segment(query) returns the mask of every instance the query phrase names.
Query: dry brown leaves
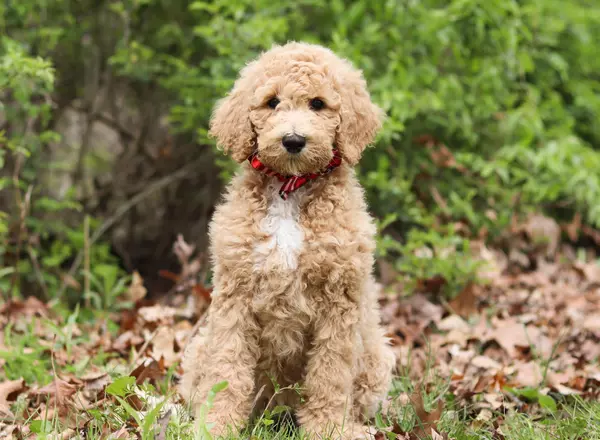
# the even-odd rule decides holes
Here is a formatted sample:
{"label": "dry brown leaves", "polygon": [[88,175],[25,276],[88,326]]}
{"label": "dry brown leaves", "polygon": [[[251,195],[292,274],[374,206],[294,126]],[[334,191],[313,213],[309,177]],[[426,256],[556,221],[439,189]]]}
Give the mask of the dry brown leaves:
{"label": "dry brown leaves", "polygon": [[[497,414],[513,409],[522,409],[531,404],[507,393],[506,388],[534,387],[546,392],[596,399],[600,396],[600,370],[596,361],[600,356],[600,268],[596,263],[578,261],[574,251],[556,244],[556,228],[548,223],[544,226],[515,228],[522,237],[513,241],[513,246],[503,251],[486,247],[483,243],[472,242],[472,250],[485,264],[480,275],[490,281],[486,284],[469,283],[452,301],[445,302],[439,294],[446,282],[441,276],[418,282],[420,292],[406,298],[399,295],[381,294],[382,317],[403,372],[408,372],[415,384],[421,384],[428,364],[433,362],[437,375],[448,380],[458,403],[470,409],[476,423],[487,423]],[[138,384],[149,382],[156,385],[164,379],[168,369],[177,364],[198,319],[204,316],[210,297],[210,289],[203,284],[202,258],[194,256],[194,248],[179,237],[173,249],[181,262],[182,272],[166,276],[173,280],[173,290],[159,302],[150,298],[140,275],[135,273],[125,298],[135,306],[110,318],[120,326],[116,335],[108,331],[106,322],[71,327],[46,305],[33,298],[0,306],[0,330],[10,323],[12,333],[21,334],[32,329],[56,370],[50,383],[43,386],[18,380],[0,380],[0,422],[0,436],[11,437],[16,430],[22,439],[32,435],[14,422],[17,417],[35,419],[53,412],[73,434],[86,427],[86,411],[111,403],[111,397],[104,392],[113,379],[106,372],[118,371],[120,376],[133,376]],[[397,427],[392,428],[397,438],[414,439],[429,436],[435,439],[448,438],[437,426],[442,406],[425,412],[422,395],[416,394],[406,397],[404,404],[413,404],[419,421],[412,432],[403,432]],[[57,326],[75,337],[89,335],[88,342],[70,347],[69,351],[59,348],[55,335],[41,323],[50,319]],[[65,374],[65,367],[93,358],[99,351],[116,356],[101,367],[88,366],[82,374]],[[402,285],[392,267],[382,262],[381,282],[398,292]],[[129,426],[104,433],[111,438],[130,438]],[[25,414],[13,414],[15,398],[27,400]],[[128,400],[133,407],[144,411],[143,396],[131,396]],[[584,227],[575,222],[568,229],[570,236],[583,231]],[[553,234],[550,241],[539,237],[548,232]],[[11,350],[0,341],[1,351]],[[161,415],[161,426],[165,424],[166,413]]]}
{"label": "dry brown leaves", "polygon": [[48,307],[38,299],[34,297],[29,297],[24,301],[13,301],[0,305],[0,315],[15,319],[19,317],[24,317],[28,318],[36,316],[41,317],[48,317]]}
{"label": "dry brown leaves", "polygon": [[[174,249],[182,265],[181,274],[175,274],[174,287],[170,293],[158,301],[148,294],[142,278],[137,272],[133,274],[131,283],[123,298],[135,306],[131,309],[112,314],[110,320],[118,324],[119,332],[115,335],[107,330],[107,321],[100,320],[89,324],[69,322],[43,303],[32,297],[24,301],[15,301],[0,306],[0,335],[10,323],[13,336],[28,334],[32,329],[43,352],[52,368],[47,372],[52,378],[48,384],[25,383],[23,379],[9,381],[0,379],[0,438],[35,438],[25,420],[59,420],[63,429],[57,438],[73,438],[85,432],[91,420],[88,410],[95,409],[109,410],[117,401],[105,391],[115,377],[133,376],[137,385],[149,382],[156,389],[163,383],[170,368],[178,363],[194,327],[194,323],[205,313],[210,297],[210,289],[199,283],[202,277],[201,257],[192,258],[193,248],[179,236]],[[163,399],[153,395],[145,394],[139,389],[140,394],[128,395],[127,402],[142,414]],[[107,425],[102,428],[102,438],[131,438],[138,427],[128,424],[116,431]],[[158,437],[163,436],[171,413],[175,411],[176,403],[169,400],[158,420],[159,426]],[[82,341],[65,346],[70,341],[58,340],[55,332],[46,325],[49,320],[65,334]],[[94,365],[89,361],[100,353],[107,353],[110,359],[103,365]],[[85,370],[77,374],[67,371],[79,363],[86,366]],[[19,394],[22,402],[19,406],[21,413],[13,413],[15,400]],[[0,351],[16,349],[4,344],[4,338],[0,338]],[[34,353],[33,348],[25,347],[24,353]]]}
{"label": "dry brown leaves", "polygon": [[139,273],[135,271],[132,276],[132,280],[127,292],[128,299],[135,303],[141,301],[147,295],[147,290],[144,285],[143,280]]}
{"label": "dry brown leaves", "polygon": [[7,381],[0,383],[0,418],[5,419],[11,419],[15,417],[10,410],[10,405],[9,401],[14,401],[14,397],[25,390],[25,383],[23,379],[20,379],[12,381]]}
{"label": "dry brown leaves", "polygon": [[[481,272],[490,282],[485,285],[469,284],[458,296],[443,307],[435,290],[400,300],[386,294],[382,295],[382,315],[397,354],[398,363],[406,372],[407,366],[415,382],[421,380],[427,359],[432,360],[438,373],[451,378],[450,391],[475,410],[474,418],[485,419],[493,414],[525,404],[507,394],[506,388],[534,388],[564,395],[576,394],[593,400],[600,396],[600,369],[596,361],[600,355],[600,267],[594,254],[588,256],[588,262],[578,261],[568,246],[559,247],[559,226],[544,218],[533,217],[517,232],[524,233],[522,241],[515,239],[515,246],[506,253],[489,249],[481,243],[474,243],[473,249],[487,264]],[[395,280],[388,267],[387,279]]]}

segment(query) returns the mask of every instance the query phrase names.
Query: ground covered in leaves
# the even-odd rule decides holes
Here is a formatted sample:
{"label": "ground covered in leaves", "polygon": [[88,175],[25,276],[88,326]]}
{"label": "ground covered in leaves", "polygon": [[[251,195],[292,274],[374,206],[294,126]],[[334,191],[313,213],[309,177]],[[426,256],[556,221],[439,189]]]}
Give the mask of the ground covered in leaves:
{"label": "ground covered in leaves", "polygon": [[[382,316],[398,357],[398,373],[388,400],[373,423],[375,439],[600,439],[600,300],[600,267],[593,252],[552,245],[536,249],[513,247],[503,251],[475,243],[472,251],[483,263],[480,280],[469,284],[455,299],[446,301],[441,294],[445,279],[419,280],[415,294],[405,297],[402,277],[384,263],[380,262]],[[15,439],[39,438],[132,439],[211,439],[202,415],[193,420],[175,392],[181,354],[195,328],[202,325],[210,298],[210,287],[201,282],[201,260],[192,258],[193,249],[180,239],[174,247],[183,266],[180,274],[163,273],[174,281],[173,291],[158,301],[149,299],[140,277],[135,274],[121,302],[122,310],[102,311],[84,307],[72,309],[58,303],[45,304],[32,297],[3,304],[0,309],[0,438]],[[301,438],[301,434],[284,421],[285,408],[276,407],[266,413],[248,429],[243,438]]]}

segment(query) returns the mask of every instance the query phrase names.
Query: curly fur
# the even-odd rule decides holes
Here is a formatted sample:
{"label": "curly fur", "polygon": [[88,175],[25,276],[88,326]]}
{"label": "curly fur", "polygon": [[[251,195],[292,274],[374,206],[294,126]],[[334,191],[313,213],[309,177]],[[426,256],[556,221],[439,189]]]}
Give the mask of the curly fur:
{"label": "curly fur", "polygon": [[[270,377],[283,387],[300,382],[305,397],[302,402],[294,392],[278,394],[275,401],[293,406],[303,429],[321,438],[334,429],[335,438],[355,438],[355,427],[373,414],[389,389],[394,358],[379,322],[376,286],[372,277],[375,227],[366,209],[363,192],[352,168],[381,125],[382,113],[371,101],[360,72],[325,48],[298,42],[273,48],[245,67],[229,95],[217,104],[211,123],[211,133],[225,152],[241,163],[257,148],[262,163],[285,175],[320,171],[331,159],[333,145],[341,151],[344,164],[328,175],[310,182],[282,201],[277,194],[280,183],[244,164],[229,186],[223,203],[217,208],[210,229],[215,287],[207,326],[196,335],[184,354],[181,393],[194,406],[202,405],[212,385],[226,379],[229,387],[218,395],[209,416],[219,434],[229,426],[242,427],[254,412],[262,411],[273,393]],[[289,154],[281,144],[282,136],[293,133],[305,136],[308,142],[300,154]],[[317,96],[325,102],[325,109],[314,111],[308,102]],[[266,104],[273,96],[281,100],[274,110]]]}

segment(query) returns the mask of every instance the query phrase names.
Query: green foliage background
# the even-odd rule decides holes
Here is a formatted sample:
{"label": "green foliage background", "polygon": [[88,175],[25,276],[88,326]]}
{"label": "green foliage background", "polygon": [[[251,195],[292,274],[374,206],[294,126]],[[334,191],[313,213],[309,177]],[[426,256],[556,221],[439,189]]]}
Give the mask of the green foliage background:
{"label": "green foliage background", "polygon": [[[461,238],[486,231],[490,240],[506,228],[513,216],[541,210],[566,221],[579,211],[587,224],[600,228],[600,4],[594,0],[351,0],[225,0],[203,1],[162,0],[9,0],[0,7],[0,33],[3,37],[0,56],[0,87],[3,101],[10,96],[12,107],[4,110],[8,119],[20,124],[32,112],[44,113],[35,135],[14,129],[2,142],[2,155],[27,154],[22,179],[23,190],[35,179],[36,155],[53,136],[46,130],[52,118],[52,110],[35,97],[44,96],[53,82],[55,95],[70,98],[82,92],[80,80],[85,54],[100,50],[116,76],[128,79],[135,87],[160,89],[171,108],[171,124],[178,132],[192,134],[199,145],[211,145],[205,134],[213,102],[227,92],[242,65],[273,44],[297,39],[326,45],[364,70],[374,99],[389,115],[375,148],[368,151],[359,167],[372,209],[381,222],[380,252],[404,272],[422,278],[441,274],[459,287],[474,275],[473,263],[462,257],[469,245]],[[456,248],[453,260],[417,258],[413,251],[424,245]],[[7,237],[11,213],[6,211],[0,230]],[[225,170],[231,170],[231,162],[219,159]],[[454,230],[457,223],[465,225],[460,235]],[[5,177],[2,188],[9,188],[13,182]]]}

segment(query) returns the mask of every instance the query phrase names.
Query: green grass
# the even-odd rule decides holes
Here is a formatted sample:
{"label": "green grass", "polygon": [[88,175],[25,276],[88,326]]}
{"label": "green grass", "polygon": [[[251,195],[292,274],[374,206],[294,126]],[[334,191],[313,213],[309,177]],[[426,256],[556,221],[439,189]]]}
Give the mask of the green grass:
{"label": "green grass", "polygon": [[501,420],[502,424],[498,427],[491,421],[473,425],[461,420],[460,413],[448,411],[444,414],[440,423],[441,430],[448,433],[450,438],[461,440],[507,439],[514,440],[575,440],[582,439],[591,440],[600,438],[600,402],[584,402],[580,400],[575,400],[560,407],[556,413],[539,416],[515,412],[504,414],[496,414],[497,418],[493,417],[493,421]]}

